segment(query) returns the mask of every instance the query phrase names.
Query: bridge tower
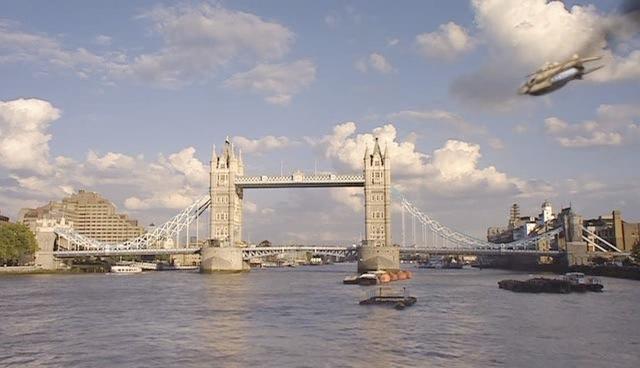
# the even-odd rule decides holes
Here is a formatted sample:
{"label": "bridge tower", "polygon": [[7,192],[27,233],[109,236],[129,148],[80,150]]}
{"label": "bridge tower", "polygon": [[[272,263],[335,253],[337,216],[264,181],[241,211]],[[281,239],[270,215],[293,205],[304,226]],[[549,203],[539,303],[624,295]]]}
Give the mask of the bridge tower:
{"label": "bridge tower", "polygon": [[227,137],[224,148],[220,156],[218,156],[215,150],[215,145],[212,151],[211,163],[210,180],[211,213],[210,220],[210,238],[219,243],[221,247],[232,246],[238,246],[242,239],[242,210],[243,190],[235,185],[235,176],[244,176],[244,166],[240,152],[236,155],[233,145]]}
{"label": "bridge tower", "polygon": [[390,157],[386,146],[383,153],[376,137],[372,153],[367,146],[364,156],[364,171],[365,225],[365,239],[358,251],[358,272],[363,272],[375,270],[392,270],[399,269],[399,249],[393,246],[391,238],[391,176]]}
{"label": "bridge tower", "polygon": [[242,251],[240,247],[242,243],[242,229],[243,189],[235,185],[235,177],[244,175],[244,167],[241,152],[236,153],[232,144],[227,136],[222,153],[218,156],[214,145],[210,165],[210,193],[211,203],[209,244],[201,250],[201,272],[224,271],[238,271],[247,270],[248,266],[243,260]]}

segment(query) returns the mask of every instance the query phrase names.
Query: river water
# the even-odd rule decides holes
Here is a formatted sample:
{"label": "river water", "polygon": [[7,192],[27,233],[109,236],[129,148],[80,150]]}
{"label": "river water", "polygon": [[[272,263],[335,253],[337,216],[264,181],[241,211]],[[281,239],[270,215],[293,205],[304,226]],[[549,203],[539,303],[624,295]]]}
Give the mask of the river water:
{"label": "river water", "polygon": [[405,367],[638,367],[640,363],[640,281],[603,278],[606,292],[562,295],[544,294],[518,294],[498,289],[496,282],[504,278],[528,278],[528,274],[494,270],[414,270],[413,280],[391,284],[393,288],[407,287],[418,300],[416,305],[402,311],[380,306],[359,306],[357,302],[367,288],[341,284],[342,278],[355,270],[355,263],[326,266],[254,270],[249,273],[204,275],[187,272],[151,272],[138,275],[105,275],[101,274],[0,276],[0,367]]}

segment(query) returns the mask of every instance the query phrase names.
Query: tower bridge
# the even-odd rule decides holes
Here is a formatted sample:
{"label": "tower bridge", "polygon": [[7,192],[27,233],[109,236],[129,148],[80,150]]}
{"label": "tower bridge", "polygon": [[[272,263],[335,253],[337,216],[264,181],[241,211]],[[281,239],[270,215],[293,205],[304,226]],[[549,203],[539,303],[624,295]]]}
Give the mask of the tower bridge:
{"label": "tower bridge", "polygon": [[370,270],[389,269],[399,269],[400,265],[399,251],[391,243],[391,171],[390,158],[386,147],[383,153],[377,137],[371,151],[367,148],[364,153],[362,174],[337,175],[333,174],[309,175],[297,172],[289,176],[244,176],[244,163],[241,153],[236,151],[228,138],[220,155],[213,147],[210,165],[210,200],[211,204],[210,231],[211,246],[203,248],[201,257],[202,271],[235,270],[247,267],[242,258],[243,203],[244,189],[276,188],[363,187],[365,207],[365,237],[359,249],[358,270],[362,272]]}
{"label": "tower bridge", "polygon": [[[505,244],[496,244],[478,239],[444,225],[419,209],[400,193],[391,191],[391,164],[388,150],[382,150],[377,139],[372,147],[364,152],[362,173],[340,174],[305,174],[297,171],[291,175],[267,176],[245,176],[242,155],[234,150],[232,143],[227,139],[220,155],[213,147],[210,165],[210,185],[209,192],[162,225],[139,237],[119,244],[106,244],[79,234],[68,226],[59,226],[46,230],[38,237],[47,240],[39,243],[42,254],[52,260],[92,256],[163,255],[201,253],[201,270],[205,272],[216,271],[243,270],[248,268],[247,259],[297,250],[341,256],[357,251],[358,271],[399,268],[400,253],[428,253],[432,255],[545,256],[584,256],[582,249],[586,249],[585,238],[603,252],[620,252],[618,248],[593,234],[583,227],[581,217],[574,214],[562,220],[559,226],[540,235]],[[316,247],[312,246],[252,248],[242,241],[244,191],[248,189],[279,188],[315,188],[319,187],[360,187],[364,189],[364,213],[365,237],[359,247]],[[391,245],[391,194],[402,206],[402,239],[400,247]],[[209,221],[209,237],[203,241],[199,240],[201,217],[208,215]],[[195,229],[196,242],[180,246],[180,235],[189,235]],[[413,246],[407,246],[406,215],[411,219]],[[416,225],[420,227],[422,237],[416,236]],[[176,245],[166,248],[167,242],[174,240]],[[551,243],[557,244],[553,250]]]}

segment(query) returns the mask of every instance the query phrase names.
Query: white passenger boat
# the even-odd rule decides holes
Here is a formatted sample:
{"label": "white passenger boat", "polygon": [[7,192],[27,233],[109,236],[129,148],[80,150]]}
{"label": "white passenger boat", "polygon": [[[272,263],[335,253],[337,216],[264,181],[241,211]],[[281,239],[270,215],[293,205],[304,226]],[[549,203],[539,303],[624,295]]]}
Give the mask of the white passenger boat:
{"label": "white passenger boat", "polygon": [[129,274],[140,273],[143,271],[141,267],[137,266],[127,265],[113,265],[115,266],[111,266],[110,271],[111,273],[124,274]]}

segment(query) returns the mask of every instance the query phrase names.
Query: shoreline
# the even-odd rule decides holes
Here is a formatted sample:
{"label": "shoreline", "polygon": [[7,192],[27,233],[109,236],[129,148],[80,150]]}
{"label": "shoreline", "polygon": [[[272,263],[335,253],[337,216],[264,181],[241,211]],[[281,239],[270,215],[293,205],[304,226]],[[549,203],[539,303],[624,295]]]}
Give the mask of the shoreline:
{"label": "shoreline", "polygon": [[532,272],[548,272],[558,274],[563,274],[569,272],[580,272],[590,276],[597,276],[617,278],[623,279],[636,280],[640,281],[640,266],[592,266],[588,265],[580,266],[571,266],[569,267],[557,265],[546,265],[541,267],[540,265],[532,266],[527,265],[499,266],[492,265],[490,266],[484,266],[479,268],[508,270]]}
{"label": "shoreline", "polygon": [[9,266],[5,267],[0,267],[0,277],[5,275],[9,276],[24,275],[33,275],[56,274],[71,274],[94,273],[101,273],[107,271],[101,270],[96,270],[90,271],[90,269],[73,267],[72,268],[51,270],[49,269],[45,269],[35,266]]}

